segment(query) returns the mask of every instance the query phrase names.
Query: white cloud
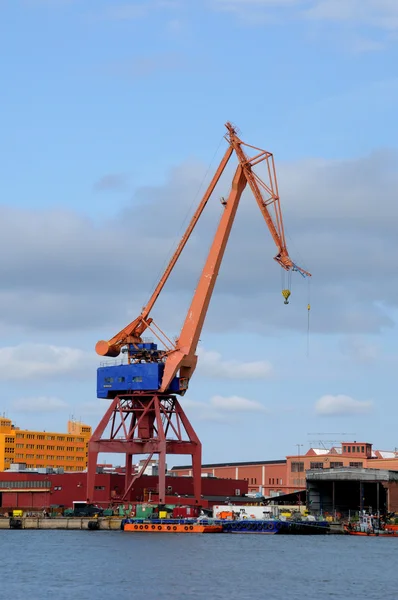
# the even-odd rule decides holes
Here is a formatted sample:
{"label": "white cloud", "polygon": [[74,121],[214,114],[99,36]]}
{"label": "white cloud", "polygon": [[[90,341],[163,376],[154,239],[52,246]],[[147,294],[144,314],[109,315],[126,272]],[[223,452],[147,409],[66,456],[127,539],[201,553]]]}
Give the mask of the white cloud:
{"label": "white cloud", "polygon": [[70,406],[61,399],[56,397],[51,397],[39,396],[41,397],[23,398],[16,399],[11,402],[11,409],[16,412],[31,413],[48,413],[64,411]]}
{"label": "white cloud", "polygon": [[141,2],[109,3],[112,5],[99,14],[100,18],[103,18],[107,20],[124,21],[138,20],[153,15],[155,11],[167,11],[180,8],[181,5],[179,1],[173,0],[146,0]]}
{"label": "white cloud", "polygon": [[94,369],[98,362],[95,353],[90,354],[75,348],[55,346],[51,345],[26,343],[17,346],[0,348],[0,380],[9,381],[68,376],[83,377],[92,377]]}
{"label": "white cloud", "polygon": [[[102,224],[76,212],[0,207],[0,250],[9,260],[0,262],[0,324],[11,335],[17,330],[79,332],[96,330],[94,339],[110,337],[139,313],[157,277],[179,238],[176,224],[181,224],[181,214],[187,214],[193,188],[197,188],[205,170],[196,163],[187,163],[172,171],[165,185],[141,187],[135,193],[133,202],[116,217]],[[398,265],[398,206],[395,200],[395,190],[398,186],[398,155],[391,150],[352,160],[327,160],[313,159],[277,164],[282,206],[292,258],[301,263],[291,243],[291,238],[313,274],[311,328],[312,333],[375,333],[394,324],[384,306],[397,307],[398,283],[390,275]],[[280,269],[272,259],[274,247],[250,191],[246,189],[231,235],[205,323],[204,332],[246,331],[260,334],[302,330],[306,322],[307,286],[298,275],[295,279],[290,306],[284,307],[280,293]],[[222,207],[213,197],[206,209],[152,315],[161,329],[171,336],[177,334],[185,315]],[[149,227],[136,230],[136,245],[146,249],[141,261],[115,261],[111,251],[115,243],[113,232],[118,230],[120,239],[129,235],[138,210]],[[262,360],[247,367],[212,356],[227,377],[238,367],[239,376],[254,377],[260,370],[265,377],[267,367]],[[398,87],[381,87],[376,94],[391,99],[398,97]],[[383,211],[374,215],[374,197],[383,197]],[[231,184],[229,171],[220,184],[222,193]],[[124,294],[114,294],[121,280],[124,284]],[[389,261],[385,260],[387,246],[389,250]],[[208,361],[206,368],[215,373]]]}
{"label": "white cloud", "polygon": [[223,11],[231,11],[247,22],[256,23],[255,15],[259,18],[258,23],[264,22],[261,17],[283,20],[292,19],[310,20],[325,23],[335,22],[340,23],[351,23],[357,29],[364,25],[388,32],[398,29],[398,3],[394,0],[216,0],[216,2],[208,5]]}
{"label": "white cloud", "polygon": [[235,360],[223,360],[221,354],[215,351],[208,351],[201,347],[198,350],[198,371],[202,376],[220,379],[265,379],[270,377],[273,372],[273,368],[271,364],[265,360],[246,362]]}
{"label": "white cloud", "polygon": [[370,412],[374,404],[370,401],[362,401],[356,400],[349,396],[343,395],[324,395],[315,403],[315,411],[318,415],[325,416],[343,416],[363,414]]}
{"label": "white cloud", "polygon": [[[110,404],[110,400],[100,399],[96,399],[96,400],[80,403],[76,410],[82,415],[90,417],[99,417],[97,418],[103,417]],[[99,424],[96,420],[95,425]]]}
{"label": "white cloud", "polygon": [[226,396],[216,395],[211,397],[209,402],[200,402],[186,398],[181,401],[184,410],[190,411],[191,410],[195,412],[195,419],[202,421],[212,421],[224,423],[230,423],[233,419],[234,415],[238,414],[257,413],[269,414],[270,412],[264,405],[259,402],[240,396]]}
{"label": "white cloud", "polygon": [[259,402],[248,399],[244,397],[236,396],[230,396],[226,397],[218,395],[212,397],[210,401],[210,405],[217,410],[225,411],[230,412],[240,412],[244,413],[249,412],[269,412],[267,408]]}
{"label": "white cloud", "polygon": [[344,355],[359,363],[371,363],[376,361],[380,357],[381,353],[380,347],[377,343],[367,340],[362,337],[354,336],[343,338],[340,343],[341,350]]}

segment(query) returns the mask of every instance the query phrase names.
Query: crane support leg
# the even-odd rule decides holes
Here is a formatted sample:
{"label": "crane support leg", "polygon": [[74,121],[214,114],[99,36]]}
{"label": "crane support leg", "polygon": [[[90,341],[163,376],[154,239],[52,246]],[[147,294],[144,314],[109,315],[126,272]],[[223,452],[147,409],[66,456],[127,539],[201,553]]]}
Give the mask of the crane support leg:
{"label": "crane support leg", "polygon": [[[126,464],[124,489],[120,495],[120,501],[131,501],[135,499],[133,495],[134,484],[144,472],[153,454],[158,454],[158,500],[160,504],[166,503],[166,455],[191,455],[193,469],[193,504],[201,505],[201,444],[194,430],[176,397],[169,394],[140,393],[118,396],[113,400],[90,440],[88,454],[87,501],[94,502],[94,491],[98,454],[102,452],[109,453],[121,453],[125,455]],[[138,454],[149,455],[139,471],[134,472],[132,466],[132,456]]]}

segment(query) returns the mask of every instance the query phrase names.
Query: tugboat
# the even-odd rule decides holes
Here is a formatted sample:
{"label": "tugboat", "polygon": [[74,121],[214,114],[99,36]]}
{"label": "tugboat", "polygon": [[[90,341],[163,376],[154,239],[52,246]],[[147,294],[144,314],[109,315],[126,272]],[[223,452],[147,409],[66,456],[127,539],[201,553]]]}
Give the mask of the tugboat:
{"label": "tugboat", "polygon": [[349,535],[364,536],[398,537],[398,531],[396,531],[386,528],[385,524],[381,521],[380,516],[375,516],[364,512],[359,515],[359,522],[355,523],[349,522],[344,524],[344,532]]}

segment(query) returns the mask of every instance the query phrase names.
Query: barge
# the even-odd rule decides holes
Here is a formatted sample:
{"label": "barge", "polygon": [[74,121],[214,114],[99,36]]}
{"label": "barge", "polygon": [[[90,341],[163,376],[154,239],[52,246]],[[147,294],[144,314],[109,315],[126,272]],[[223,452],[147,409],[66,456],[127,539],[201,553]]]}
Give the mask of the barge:
{"label": "barge", "polygon": [[123,526],[124,531],[144,533],[214,533],[222,533],[223,529],[222,525],[207,525],[195,523],[187,524],[151,524],[147,523],[143,524],[131,523],[127,523]]}
{"label": "barge", "polygon": [[201,519],[195,520],[191,519],[179,520],[166,519],[158,520],[148,520],[124,519],[121,524],[121,529],[131,532],[154,533],[214,533],[274,535],[278,534],[291,535],[324,535],[330,533],[330,527],[328,522],[300,522],[276,520],[272,519],[268,520],[211,520]]}

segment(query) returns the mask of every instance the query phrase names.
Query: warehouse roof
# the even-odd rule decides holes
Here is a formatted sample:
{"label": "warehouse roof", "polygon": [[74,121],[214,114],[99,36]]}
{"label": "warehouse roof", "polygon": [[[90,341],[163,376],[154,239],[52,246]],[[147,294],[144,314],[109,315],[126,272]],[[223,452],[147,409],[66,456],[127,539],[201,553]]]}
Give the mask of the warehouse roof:
{"label": "warehouse roof", "polygon": [[319,469],[306,471],[306,477],[307,481],[366,481],[370,482],[385,481],[398,481],[398,471],[382,469],[361,468],[349,467],[342,467],[344,468],[324,469]]}
{"label": "warehouse roof", "polygon": [[[250,461],[238,462],[220,463],[202,464],[202,469],[205,468],[234,467],[247,466],[261,465],[282,464],[286,464],[286,460],[269,460],[267,461]],[[173,466],[170,471],[177,470],[188,470],[192,469],[192,465],[184,465],[180,466]]]}

